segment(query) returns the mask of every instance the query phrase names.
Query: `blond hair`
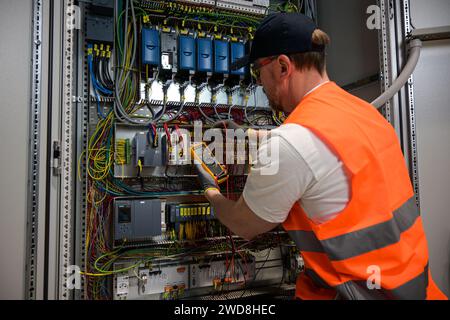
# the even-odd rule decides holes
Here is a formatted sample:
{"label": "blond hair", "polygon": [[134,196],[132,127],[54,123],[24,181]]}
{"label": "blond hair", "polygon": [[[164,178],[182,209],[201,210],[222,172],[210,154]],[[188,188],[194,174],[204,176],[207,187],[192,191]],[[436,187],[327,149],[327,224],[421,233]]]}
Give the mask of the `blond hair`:
{"label": "blond hair", "polygon": [[[296,68],[300,70],[306,70],[313,69],[317,70],[320,74],[324,74],[326,64],[325,51],[320,52],[312,52],[291,54],[290,58],[293,62]],[[312,41],[314,45],[326,47],[330,42],[330,37],[323,31],[317,28],[312,35]]]}

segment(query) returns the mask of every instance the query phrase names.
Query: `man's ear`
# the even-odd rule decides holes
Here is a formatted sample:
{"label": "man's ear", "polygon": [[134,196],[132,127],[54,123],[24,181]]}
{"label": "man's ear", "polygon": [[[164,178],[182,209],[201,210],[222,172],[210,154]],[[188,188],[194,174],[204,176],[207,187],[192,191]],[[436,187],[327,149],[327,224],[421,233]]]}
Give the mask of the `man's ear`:
{"label": "man's ear", "polygon": [[277,60],[278,60],[278,63],[281,69],[281,77],[290,75],[292,67],[292,64],[288,56],[284,55],[280,55]]}

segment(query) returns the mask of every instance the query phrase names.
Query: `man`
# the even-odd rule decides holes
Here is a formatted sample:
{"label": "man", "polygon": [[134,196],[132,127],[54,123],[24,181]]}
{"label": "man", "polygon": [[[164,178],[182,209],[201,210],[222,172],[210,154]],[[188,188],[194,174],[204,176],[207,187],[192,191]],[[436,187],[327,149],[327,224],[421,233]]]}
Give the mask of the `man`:
{"label": "man", "polygon": [[[414,199],[414,195],[402,153],[394,130],[373,106],[349,94],[330,81],[325,70],[325,47],[329,42],[328,36],[316,27],[310,19],[301,14],[280,13],[267,16],[257,29],[250,54],[234,65],[235,69],[251,63],[258,82],[263,86],[272,108],[290,114],[283,125],[272,131],[270,141],[279,145],[279,159],[271,159],[280,168],[275,175],[263,175],[265,164],[258,162],[253,166],[242,195],[237,202],[229,200],[222,195],[214,181],[201,166],[197,166],[200,181],[205,189],[205,195],[214,208],[218,219],[236,234],[248,239],[282,225],[292,237],[302,254],[306,269],[297,280],[296,296],[301,299],[447,299],[433,282],[428,266],[428,250],[421,219]],[[259,153],[266,152],[269,142],[260,146]]]}

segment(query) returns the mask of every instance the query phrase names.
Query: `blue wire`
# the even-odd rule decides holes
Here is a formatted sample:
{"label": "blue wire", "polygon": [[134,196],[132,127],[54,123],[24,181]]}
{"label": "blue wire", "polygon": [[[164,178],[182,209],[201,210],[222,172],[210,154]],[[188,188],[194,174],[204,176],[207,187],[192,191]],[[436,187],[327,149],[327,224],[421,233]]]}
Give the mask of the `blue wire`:
{"label": "blue wire", "polygon": [[92,57],[90,54],[88,57],[88,61],[89,65],[91,78],[94,88],[100,91],[105,94],[110,95],[113,93],[111,90],[105,88],[99,84],[97,79],[96,78],[94,73],[93,72],[93,64]]}
{"label": "blue wire", "polygon": [[[93,71],[93,66],[92,55],[88,53],[88,60],[89,70],[94,91],[96,96],[97,104],[97,112],[104,120],[106,117],[104,114],[101,109],[100,100],[100,95],[98,94],[98,90],[104,93],[109,95],[113,92],[101,86],[98,82]],[[88,48],[92,49],[92,45],[88,45]]]}
{"label": "blue wire", "polygon": [[[113,94],[113,92],[99,84],[97,79],[96,78],[94,73],[93,72],[93,60],[92,53],[88,54],[88,61],[93,87],[99,91],[105,94],[109,95]],[[93,45],[92,44],[88,44],[88,49],[92,49],[93,47]]]}
{"label": "blue wire", "polygon": [[96,95],[97,103],[97,112],[100,116],[101,118],[105,119],[106,117],[102,111],[101,108],[100,101],[100,97],[94,87],[94,91]]}

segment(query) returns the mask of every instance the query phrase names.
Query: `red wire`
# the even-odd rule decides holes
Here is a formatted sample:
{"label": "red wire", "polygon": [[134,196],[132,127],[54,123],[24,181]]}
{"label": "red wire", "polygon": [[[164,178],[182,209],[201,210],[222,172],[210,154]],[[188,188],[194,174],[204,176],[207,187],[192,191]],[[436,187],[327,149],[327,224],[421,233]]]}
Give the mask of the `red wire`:
{"label": "red wire", "polygon": [[163,126],[169,143],[170,148],[172,146],[170,133],[169,130],[167,123],[163,123],[165,124]]}
{"label": "red wire", "polygon": [[175,125],[175,128],[177,133],[179,137],[179,138],[180,143],[183,139],[183,137],[180,131],[180,129],[178,125]]}
{"label": "red wire", "polygon": [[[236,252],[235,245],[230,229],[228,229],[229,239],[230,237],[230,242],[232,247],[231,264],[232,268],[231,269],[231,273],[236,280],[235,273],[235,256]],[[226,183],[226,195],[227,199],[230,199],[229,188],[229,181],[227,178]],[[227,256],[227,261],[228,259],[228,254]],[[227,265],[227,270],[228,268],[228,263]],[[226,128],[225,124],[224,125]]]}

